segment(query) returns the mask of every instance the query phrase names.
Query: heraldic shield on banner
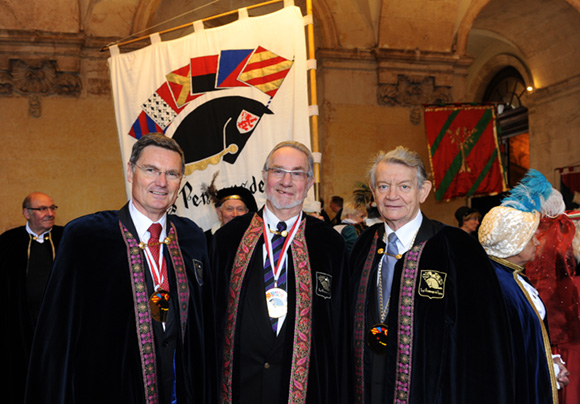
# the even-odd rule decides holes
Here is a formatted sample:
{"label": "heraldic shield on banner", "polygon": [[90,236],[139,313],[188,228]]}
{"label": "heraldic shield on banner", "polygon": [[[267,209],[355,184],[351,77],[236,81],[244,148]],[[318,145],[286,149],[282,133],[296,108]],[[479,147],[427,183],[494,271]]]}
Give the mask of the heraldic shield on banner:
{"label": "heraldic shield on banner", "polygon": [[507,190],[504,171],[502,164],[499,146],[497,138],[495,109],[493,105],[478,106],[468,105],[425,106],[425,124],[428,141],[429,155],[434,184],[436,201],[449,200],[460,197],[494,195]]}
{"label": "heraldic shield on banner", "polygon": [[111,49],[112,56],[109,60],[119,135],[124,166],[129,158],[132,145],[141,137],[152,132],[159,132],[176,140],[184,151],[186,165],[185,180],[173,210],[178,214],[192,219],[206,230],[217,220],[211,200],[201,189],[201,185],[210,183],[214,174],[220,172],[215,187],[243,186],[251,190],[259,205],[265,200],[261,172],[263,163],[269,151],[280,141],[295,140],[310,146],[310,132],[308,106],[304,22],[299,7],[289,6],[281,10],[264,16],[249,18],[241,12],[239,20],[222,27],[198,30],[199,24],[194,24],[196,32],[178,39],[164,42],[158,40],[146,48],[124,54]]}

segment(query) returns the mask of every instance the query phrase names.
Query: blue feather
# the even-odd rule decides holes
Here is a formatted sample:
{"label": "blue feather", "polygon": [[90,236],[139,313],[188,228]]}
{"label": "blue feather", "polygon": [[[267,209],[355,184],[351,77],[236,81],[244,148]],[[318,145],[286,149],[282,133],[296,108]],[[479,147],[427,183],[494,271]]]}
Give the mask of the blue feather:
{"label": "blue feather", "polygon": [[507,197],[503,199],[501,205],[510,207],[527,212],[540,211],[542,202],[548,198],[552,191],[552,186],[545,177],[545,176],[535,169],[530,169],[517,186],[512,189]]}

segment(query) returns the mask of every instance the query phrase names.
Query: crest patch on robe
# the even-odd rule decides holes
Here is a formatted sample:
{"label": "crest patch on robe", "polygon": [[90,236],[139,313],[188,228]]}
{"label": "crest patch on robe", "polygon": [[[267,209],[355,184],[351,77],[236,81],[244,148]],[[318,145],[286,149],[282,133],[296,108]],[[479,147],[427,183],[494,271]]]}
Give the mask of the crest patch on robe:
{"label": "crest patch on robe", "polygon": [[203,264],[200,260],[193,259],[194,272],[198,283],[201,287],[203,284]]}
{"label": "crest patch on robe", "polygon": [[420,275],[418,293],[420,296],[429,298],[430,299],[443,299],[445,295],[445,285],[447,273],[434,270],[421,270]]}
{"label": "crest patch on robe", "polygon": [[328,274],[320,272],[316,272],[316,294],[321,297],[326,299],[330,299],[331,297],[332,276]]}

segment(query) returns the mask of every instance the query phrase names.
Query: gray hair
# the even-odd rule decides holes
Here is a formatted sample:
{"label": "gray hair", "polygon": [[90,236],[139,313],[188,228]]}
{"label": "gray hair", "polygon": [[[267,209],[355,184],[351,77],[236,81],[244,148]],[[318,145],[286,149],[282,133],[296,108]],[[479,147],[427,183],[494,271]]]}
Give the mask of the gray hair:
{"label": "gray hair", "polygon": [[377,166],[381,163],[389,163],[405,165],[410,168],[415,168],[417,173],[417,185],[419,189],[428,178],[424,163],[418,153],[403,146],[397,146],[396,148],[386,153],[384,151],[380,151],[374,158],[368,173],[370,186],[374,189],[376,185],[376,180],[375,175]]}
{"label": "gray hair", "polygon": [[295,141],[283,141],[275,146],[270,152],[267,157],[264,164],[263,169],[264,172],[267,172],[269,168],[271,157],[276,151],[282,148],[286,147],[290,147],[295,149],[303,153],[307,157],[308,163],[308,177],[311,178],[314,176],[314,161],[313,156],[309,149],[303,144],[299,142]]}
{"label": "gray hair", "polygon": [[133,167],[135,166],[140,157],[143,150],[149,146],[154,146],[173,151],[179,154],[181,158],[181,173],[183,174],[185,170],[185,164],[184,153],[180,146],[174,139],[167,137],[161,133],[150,133],[140,138],[133,146],[131,155],[129,161]]}

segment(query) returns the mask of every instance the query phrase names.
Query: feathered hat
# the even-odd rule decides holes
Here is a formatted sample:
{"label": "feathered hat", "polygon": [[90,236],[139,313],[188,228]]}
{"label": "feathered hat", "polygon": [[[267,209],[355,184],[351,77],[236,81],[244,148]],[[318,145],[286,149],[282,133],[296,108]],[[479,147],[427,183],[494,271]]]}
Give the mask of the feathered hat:
{"label": "feathered hat", "polygon": [[564,212],[564,203],[561,195],[538,170],[530,169],[517,186],[512,189],[507,197],[502,201],[501,205],[491,209],[484,217],[478,232],[480,242],[488,254],[501,258],[511,257],[521,252],[534,235],[538,227],[541,214],[552,216]]}
{"label": "feathered hat", "polygon": [[511,207],[522,211],[529,212],[537,211],[546,216],[556,216],[565,212],[565,204],[562,196],[560,192],[552,187],[551,183],[538,171],[531,168],[517,186],[512,189],[507,197],[503,199],[501,205]]}

